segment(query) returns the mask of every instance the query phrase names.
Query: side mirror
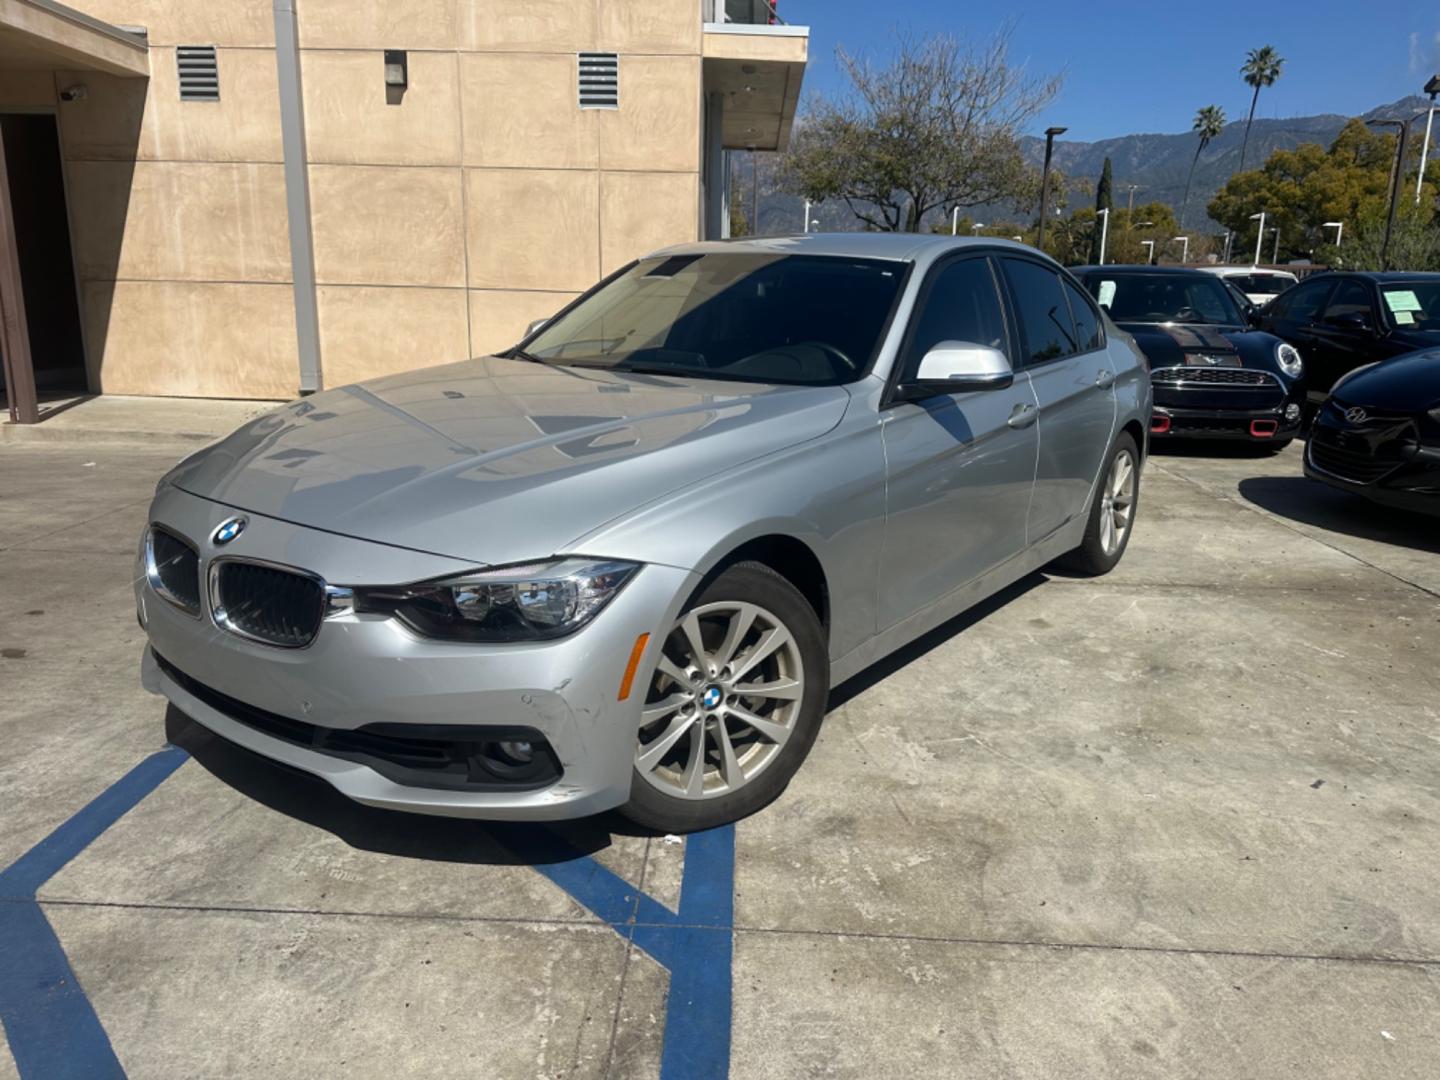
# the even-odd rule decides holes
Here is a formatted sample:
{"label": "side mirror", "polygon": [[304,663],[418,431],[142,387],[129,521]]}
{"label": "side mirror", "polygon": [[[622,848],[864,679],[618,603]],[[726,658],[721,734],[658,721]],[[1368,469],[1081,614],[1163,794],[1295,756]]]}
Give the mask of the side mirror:
{"label": "side mirror", "polygon": [[541,330],[550,320],[549,316],[532,321],[527,327],[523,338],[528,338]]}
{"label": "side mirror", "polygon": [[1338,328],[1350,330],[1365,330],[1369,328],[1369,322],[1363,314],[1358,312],[1351,312],[1333,317],[1327,321]]}
{"label": "side mirror", "polygon": [[942,341],[930,349],[922,358],[915,375],[901,390],[902,399],[915,400],[939,395],[971,391],[1002,389],[1013,385],[1014,375],[1008,358],[999,350],[974,343],[955,341]]}

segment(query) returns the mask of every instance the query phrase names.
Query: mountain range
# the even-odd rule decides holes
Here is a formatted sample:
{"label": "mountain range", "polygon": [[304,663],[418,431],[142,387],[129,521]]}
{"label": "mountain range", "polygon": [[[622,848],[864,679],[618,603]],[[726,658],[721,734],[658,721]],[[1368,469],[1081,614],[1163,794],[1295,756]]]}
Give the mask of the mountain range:
{"label": "mountain range", "polygon": [[[1191,132],[1171,134],[1134,134],[1091,142],[1055,140],[1053,164],[1064,173],[1070,186],[1070,208],[1089,205],[1106,156],[1112,160],[1114,201],[1120,206],[1129,198],[1129,185],[1136,184],[1135,205],[1156,201],[1170,204],[1179,215],[1187,175],[1198,138]],[[802,231],[803,199],[777,190],[775,154],[749,155],[737,152],[732,159],[734,189],[748,216],[755,192],[751,158],[757,158],[759,233],[773,235]],[[1351,118],[1336,113],[1278,119],[1256,118],[1245,155],[1247,168],[1257,168],[1275,151],[1313,141],[1328,146]],[[1200,155],[1192,185],[1188,227],[1211,228],[1203,208],[1238,166],[1245,127],[1243,117],[1228,124]],[[811,210],[817,231],[856,231],[861,225],[841,201],[832,201]],[[1429,108],[1428,99],[1413,96],[1369,110],[1363,119],[1404,118]],[[987,220],[1014,218],[1013,207],[972,207],[967,216]],[[1037,166],[1043,162],[1044,138],[1023,137],[1022,153]],[[1412,130],[1412,139],[1423,135],[1423,123]]]}

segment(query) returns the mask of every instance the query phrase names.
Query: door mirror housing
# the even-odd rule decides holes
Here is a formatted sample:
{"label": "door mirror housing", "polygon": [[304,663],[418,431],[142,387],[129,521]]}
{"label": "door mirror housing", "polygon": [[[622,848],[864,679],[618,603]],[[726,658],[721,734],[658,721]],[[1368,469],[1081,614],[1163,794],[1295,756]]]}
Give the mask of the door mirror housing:
{"label": "door mirror housing", "polygon": [[918,400],[938,395],[983,390],[1003,389],[1013,384],[1014,374],[1008,358],[1000,350],[970,342],[942,341],[934,346],[922,357],[915,375],[901,388],[899,396],[904,400]]}
{"label": "door mirror housing", "polygon": [[527,327],[523,338],[528,338],[537,333],[551,321],[551,317],[547,317],[533,320]]}
{"label": "door mirror housing", "polygon": [[1360,331],[1369,329],[1369,320],[1361,312],[1350,312],[1329,318],[1327,322],[1339,329]]}

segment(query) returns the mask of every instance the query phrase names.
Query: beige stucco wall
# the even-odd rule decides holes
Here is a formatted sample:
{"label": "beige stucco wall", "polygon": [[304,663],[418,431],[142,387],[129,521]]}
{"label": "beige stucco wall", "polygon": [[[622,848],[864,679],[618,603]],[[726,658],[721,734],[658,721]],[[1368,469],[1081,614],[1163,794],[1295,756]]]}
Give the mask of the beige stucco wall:
{"label": "beige stucco wall", "polygon": [[[702,36],[698,0],[528,0],[523,5],[474,0],[297,0],[322,361],[326,386],[491,351],[513,343],[531,320],[553,313],[604,274],[654,247],[696,238],[700,219]],[[151,78],[125,79],[92,72],[0,72],[0,107],[54,107],[60,127],[92,389],[122,393],[286,398],[296,393],[298,370],[271,0],[70,0],[75,7],[109,22],[149,29]],[[621,109],[581,111],[576,102],[577,50],[620,53]],[[179,102],[175,47],[215,44],[222,88],[219,103]],[[408,49],[409,87],[398,104],[388,102],[381,74],[385,48]],[[79,81],[89,89],[84,101],[59,103],[55,90]]]}

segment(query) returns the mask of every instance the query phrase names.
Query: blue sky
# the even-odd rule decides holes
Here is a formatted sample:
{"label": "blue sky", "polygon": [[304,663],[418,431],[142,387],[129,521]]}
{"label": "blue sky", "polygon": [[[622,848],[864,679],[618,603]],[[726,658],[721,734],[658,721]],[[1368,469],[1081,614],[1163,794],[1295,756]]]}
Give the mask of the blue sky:
{"label": "blue sky", "polygon": [[805,79],[806,91],[837,89],[842,81],[833,57],[836,44],[882,57],[896,30],[987,37],[1012,19],[1012,58],[1041,73],[1065,71],[1067,80],[1059,98],[1037,126],[1040,130],[1052,123],[1070,127],[1066,138],[1092,140],[1127,134],[1188,131],[1197,107],[1219,103],[1230,120],[1244,120],[1250,93],[1237,74],[1248,48],[1272,43],[1287,60],[1281,81],[1261,93],[1257,117],[1280,118],[1328,112],[1354,115],[1418,90],[1440,67],[1440,4],[1433,0],[1388,0],[1384,3],[1329,0],[1208,0],[1183,4],[1184,14],[1173,18],[1160,14],[1180,4],[1096,1],[1087,5],[1051,0],[879,0],[779,0],[779,11],[786,22],[811,26],[811,60]]}

